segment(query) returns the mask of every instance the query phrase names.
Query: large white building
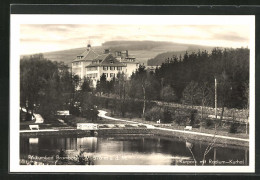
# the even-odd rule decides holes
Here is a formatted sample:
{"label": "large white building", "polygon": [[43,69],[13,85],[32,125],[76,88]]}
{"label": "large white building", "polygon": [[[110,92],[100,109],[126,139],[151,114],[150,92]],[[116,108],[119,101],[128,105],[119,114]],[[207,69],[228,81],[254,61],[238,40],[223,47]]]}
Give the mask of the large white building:
{"label": "large white building", "polygon": [[126,67],[124,74],[125,73],[128,79],[129,78],[130,78],[132,74],[132,73],[136,71],[136,68],[137,70],[139,66],[139,62],[137,62],[135,57],[131,56],[128,54],[128,50],[124,51],[116,51],[115,54],[116,59],[120,61],[119,62],[123,63]]}
{"label": "large white building", "polygon": [[93,60],[92,63],[86,66],[86,77],[91,79],[93,84],[93,87],[96,87],[97,81],[100,80],[100,76],[105,75],[107,80],[109,81],[113,79],[119,72],[122,73],[126,71],[126,65],[125,65],[117,60],[112,54],[108,53],[106,54],[104,54],[100,55]]}
{"label": "large white building", "polygon": [[96,87],[97,82],[103,74],[105,75],[108,81],[112,80],[119,72],[125,74],[127,78],[131,78],[130,77],[134,71],[135,72],[136,70],[139,66],[139,64],[134,57],[128,55],[128,51],[117,51],[113,54],[109,51],[111,50],[106,49],[103,54],[99,54],[95,52],[92,50],[90,45],[89,44],[87,50],[80,55],[78,55],[76,59],[73,60],[72,65],[72,73],[76,74],[77,75],[83,80],[85,76],[86,77],[92,80],[92,87]]}
{"label": "large white building", "polygon": [[95,59],[98,55],[97,53],[92,50],[90,45],[89,44],[87,48],[82,54],[78,55],[73,61],[72,64],[72,73],[76,74],[77,75],[83,80],[86,73],[86,69],[85,67],[90,64],[91,64],[93,59]]}

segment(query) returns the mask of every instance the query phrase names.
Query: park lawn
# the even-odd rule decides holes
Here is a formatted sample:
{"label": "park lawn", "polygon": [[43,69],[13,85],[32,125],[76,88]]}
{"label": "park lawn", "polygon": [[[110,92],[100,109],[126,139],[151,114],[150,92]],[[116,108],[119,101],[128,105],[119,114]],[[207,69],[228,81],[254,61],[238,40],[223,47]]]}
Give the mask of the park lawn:
{"label": "park lawn", "polygon": [[[185,126],[179,125],[178,126],[175,122],[169,123],[172,126],[165,126],[162,124],[157,124],[156,122],[152,121],[147,121],[141,118],[124,118],[117,115],[115,115],[112,117],[124,120],[132,121],[140,123],[148,124],[160,127],[172,129],[177,130],[184,130]],[[226,128],[221,127],[217,127],[217,132],[216,134],[219,135],[231,137],[233,137],[247,139],[249,138],[249,135],[244,133],[241,133],[239,130],[238,133],[229,133],[229,127],[224,127]],[[193,128],[192,131],[194,132],[198,132],[210,134],[215,134],[215,131],[214,127],[212,126],[208,128],[206,128],[202,126],[201,131],[200,128]],[[107,116],[110,116],[110,113],[108,113]]]}

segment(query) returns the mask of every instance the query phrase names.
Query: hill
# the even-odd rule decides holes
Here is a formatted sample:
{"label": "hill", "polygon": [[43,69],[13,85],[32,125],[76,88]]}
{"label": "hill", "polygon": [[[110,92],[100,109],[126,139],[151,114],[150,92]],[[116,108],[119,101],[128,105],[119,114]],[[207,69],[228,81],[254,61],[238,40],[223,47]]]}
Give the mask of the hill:
{"label": "hill", "polygon": [[[155,58],[148,59],[147,64],[149,66],[156,66],[160,65],[166,61],[164,60],[170,59],[175,56],[178,57],[181,55],[182,57],[186,52],[188,53],[197,52],[198,50],[198,49],[190,49],[186,51],[172,51],[161,53],[154,57]],[[210,53],[213,48],[206,47],[208,48],[201,48],[200,50],[203,51],[201,50],[206,50]]]}
{"label": "hill", "polygon": [[189,52],[197,51],[198,49],[203,50],[211,51],[214,47],[205,46],[190,44],[186,44],[170,42],[160,41],[108,41],[104,43],[103,42],[102,47],[110,48],[112,52],[116,50],[129,50],[129,54],[134,55],[141,64],[150,65],[161,65],[168,57],[170,58],[174,55],[176,56],[183,55],[186,51]]}
{"label": "hill", "polygon": [[[147,60],[149,59],[149,65],[160,64],[165,60],[164,55],[156,56],[158,55],[167,52],[174,52],[178,53],[188,51],[202,49],[206,49],[210,47],[206,47],[197,45],[184,44],[171,42],[149,41],[107,41],[100,46],[96,46],[92,47],[95,51],[101,53],[104,49],[109,48],[112,52],[117,51],[128,50],[130,55],[135,56],[138,61],[142,64],[147,65]],[[62,61],[70,67],[73,59],[78,55],[85,51],[86,47],[82,47],[78,48],[58,51],[48,52],[44,52],[43,55],[48,59],[55,61]],[[24,56],[29,56],[27,55],[21,55]]]}

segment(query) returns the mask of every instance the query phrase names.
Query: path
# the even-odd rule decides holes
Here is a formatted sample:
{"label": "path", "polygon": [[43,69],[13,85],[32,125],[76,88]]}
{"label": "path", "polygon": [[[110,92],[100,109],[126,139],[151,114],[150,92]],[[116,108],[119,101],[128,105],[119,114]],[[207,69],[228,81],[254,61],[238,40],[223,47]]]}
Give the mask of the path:
{"label": "path", "polygon": [[[154,129],[163,130],[165,131],[178,132],[189,134],[199,135],[204,136],[210,137],[214,137],[214,135],[212,134],[203,133],[191,131],[177,130],[170,129],[157,127],[154,127]],[[138,123],[138,122],[126,120],[119,119],[107,116],[106,115],[107,112],[102,110],[99,110],[99,112],[98,116],[104,118],[117,121],[122,121],[132,123]],[[236,140],[240,141],[249,142],[249,139],[247,139],[232,137],[219,135],[215,135],[216,138],[228,139],[232,140]],[[150,124],[140,123],[138,124],[148,125]]]}
{"label": "path", "polygon": [[29,132],[49,132],[58,131],[60,130],[52,129],[44,129],[40,130],[20,130],[20,133]]}

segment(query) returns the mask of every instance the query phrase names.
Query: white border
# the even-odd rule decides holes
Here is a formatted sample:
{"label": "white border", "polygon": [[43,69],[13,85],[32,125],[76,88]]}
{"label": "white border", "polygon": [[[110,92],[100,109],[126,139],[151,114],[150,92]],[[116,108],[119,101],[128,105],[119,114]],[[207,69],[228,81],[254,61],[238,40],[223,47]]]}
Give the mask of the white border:
{"label": "white border", "polygon": [[[216,15],[212,16],[164,15],[11,15],[11,32],[10,72],[10,148],[9,146],[10,167],[9,172],[149,172],[182,173],[186,172],[193,173],[231,173],[229,172],[246,173],[255,172],[255,16],[224,16]],[[124,166],[116,166],[112,165],[106,166],[97,165],[88,167],[75,165],[71,166],[66,165],[64,166],[27,166],[19,165],[19,95],[20,53],[19,54],[20,44],[20,24],[154,24],[158,25],[162,24],[195,25],[246,25],[250,26],[250,109],[250,123],[249,162],[249,166],[168,166],[134,166],[130,165]],[[171,21],[173,17],[175,21]]]}

